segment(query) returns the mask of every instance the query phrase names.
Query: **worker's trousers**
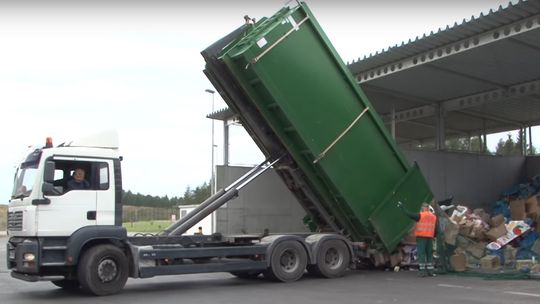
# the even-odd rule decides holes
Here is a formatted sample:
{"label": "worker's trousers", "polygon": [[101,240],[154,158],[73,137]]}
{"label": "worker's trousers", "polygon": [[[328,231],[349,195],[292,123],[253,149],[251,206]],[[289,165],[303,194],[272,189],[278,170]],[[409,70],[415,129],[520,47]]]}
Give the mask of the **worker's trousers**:
{"label": "worker's trousers", "polygon": [[427,270],[428,273],[432,273],[434,268],[433,265],[433,239],[424,237],[416,237],[417,249],[417,255],[420,272],[424,272]]}

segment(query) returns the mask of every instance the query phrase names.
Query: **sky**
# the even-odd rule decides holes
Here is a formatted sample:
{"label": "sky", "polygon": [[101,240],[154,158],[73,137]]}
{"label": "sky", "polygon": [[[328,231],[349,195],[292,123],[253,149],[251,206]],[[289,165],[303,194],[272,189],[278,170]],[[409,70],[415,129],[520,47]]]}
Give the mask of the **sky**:
{"label": "sky", "polygon": [[[242,24],[244,15],[259,19],[273,14],[289,1],[277,0],[119,1],[0,0],[0,129],[2,134],[0,142],[0,204],[6,204],[10,198],[15,168],[28,151],[29,146],[44,145],[46,137],[52,136],[55,146],[60,143],[107,129],[115,129],[119,133],[123,172],[123,186],[125,190],[153,195],[182,196],[187,186],[195,187],[211,179],[211,122],[205,115],[226,106],[217,93],[212,103],[212,96],[205,89],[214,89],[202,72],[205,65],[199,52]],[[424,0],[398,1],[309,0],[308,4],[343,60],[348,62],[433,31],[498,7],[507,5],[509,1],[483,0],[428,1]],[[250,165],[262,162],[263,156],[240,126],[232,126],[230,163]],[[222,124],[215,123],[216,164],[222,164]]]}

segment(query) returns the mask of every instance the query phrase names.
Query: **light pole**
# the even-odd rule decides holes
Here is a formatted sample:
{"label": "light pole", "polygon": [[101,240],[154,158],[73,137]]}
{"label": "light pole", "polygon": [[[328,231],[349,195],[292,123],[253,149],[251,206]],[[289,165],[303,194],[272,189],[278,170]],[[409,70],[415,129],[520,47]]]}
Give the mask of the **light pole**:
{"label": "light pole", "polygon": [[[211,186],[210,184],[211,190],[211,195],[215,194],[216,190],[215,166],[214,161],[215,160],[214,151],[215,146],[214,139],[214,120],[212,117],[211,138]],[[214,111],[214,97],[215,91],[210,89],[207,89],[204,91],[212,95],[212,106],[211,113],[215,112]]]}

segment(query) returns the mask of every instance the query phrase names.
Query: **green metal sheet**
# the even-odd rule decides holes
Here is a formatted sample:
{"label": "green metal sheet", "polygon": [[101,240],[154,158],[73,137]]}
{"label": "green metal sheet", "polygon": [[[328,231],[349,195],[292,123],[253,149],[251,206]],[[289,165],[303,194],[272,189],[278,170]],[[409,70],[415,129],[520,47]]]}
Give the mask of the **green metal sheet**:
{"label": "green metal sheet", "polygon": [[[303,3],[295,8],[284,8],[270,18],[264,18],[247,30],[232,43],[223,49],[219,57],[254,106],[288,152],[305,174],[307,183],[346,234],[356,241],[372,240],[379,241],[391,251],[395,245],[395,239],[402,236],[408,224],[395,226],[385,222],[398,217],[399,210],[390,208],[396,198],[409,202],[408,207],[412,209],[420,206],[421,202],[432,198],[431,192],[420,172],[408,163],[388,133],[381,120],[325,35],[307,6]],[[341,137],[318,163],[313,162],[320,153],[339,137]],[[344,134],[345,129],[367,108],[367,112]],[[391,195],[397,190],[399,195]]]}

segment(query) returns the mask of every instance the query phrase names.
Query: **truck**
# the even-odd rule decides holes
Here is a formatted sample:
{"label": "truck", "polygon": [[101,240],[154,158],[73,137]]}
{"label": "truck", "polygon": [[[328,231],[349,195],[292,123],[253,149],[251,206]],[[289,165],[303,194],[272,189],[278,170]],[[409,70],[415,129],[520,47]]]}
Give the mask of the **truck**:
{"label": "truck", "polygon": [[[128,279],[194,273],[229,272],[239,277],[250,278],[261,275],[274,281],[292,282],[301,278],[306,271],[327,278],[338,277],[371,259],[372,252],[392,252],[413,224],[394,206],[399,201],[412,210],[434,197],[417,165],[408,162],[386,129],[378,115],[339,56],[306,4],[301,2],[283,8],[272,16],[255,21],[246,17],[247,22],[201,52],[206,63],[203,71],[229,107],[239,115],[242,124],[267,158],[232,184],[218,191],[187,215],[157,235],[130,236],[122,226],[122,194],[121,157],[118,152],[118,137],[113,133],[80,139],[54,146],[52,140],[28,154],[17,168],[8,213],[7,265],[13,278],[31,282],[47,280],[64,289],[79,289],[99,297],[120,292]],[[187,230],[240,193],[241,189],[269,168],[273,168],[307,213],[306,222],[313,232],[297,233],[225,235],[220,233],[205,235],[186,235]],[[89,185],[87,189],[68,189],[74,170],[84,169]]]}

